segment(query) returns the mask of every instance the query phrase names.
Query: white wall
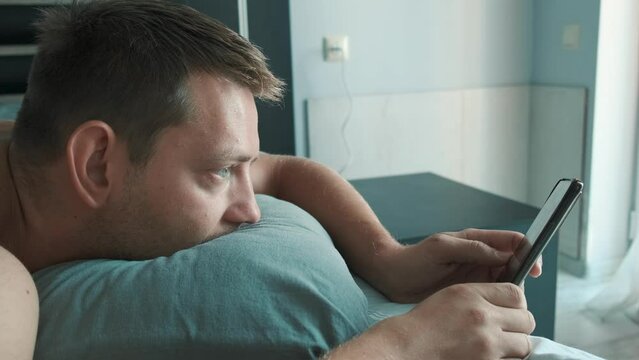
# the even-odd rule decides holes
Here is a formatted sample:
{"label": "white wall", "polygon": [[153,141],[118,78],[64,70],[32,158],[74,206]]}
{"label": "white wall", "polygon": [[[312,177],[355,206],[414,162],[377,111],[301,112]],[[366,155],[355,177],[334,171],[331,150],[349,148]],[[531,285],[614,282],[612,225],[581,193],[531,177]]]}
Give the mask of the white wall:
{"label": "white wall", "polygon": [[528,84],[531,74],[532,28],[533,0],[374,0],[324,0],[318,1],[290,0],[296,139],[296,150],[299,155],[307,155],[305,112],[305,99],[345,95],[341,74],[342,64],[324,62],[322,58],[322,36],[333,34],[344,34],[350,37],[350,60],[344,64],[345,78],[352,93],[357,95],[418,92],[428,90],[519,84]]}
{"label": "white wall", "polygon": [[639,3],[635,0],[601,1],[597,69],[597,91],[595,99],[594,124],[592,139],[592,148],[590,204],[588,215],[589,228],[588,233],[588,261],[594,264],[623,255],[626,249],[628,234],[628,217],[632,201],[631,194],[633,185],[636,150],[635,146],[637,115],[637,85],[639,62]]}
{"label": "white wall", "polygon": [[[576,178],[583,179],[584,169],[583,161],[585,142],[585,131],[587,123],[587,93],[586,88],[534,86],[531,95],[529,171],[527,179],[528,183],[528,202],[538,207],[542,206],[556,181],[561,178]],[[560,263],[565,269],[565,257],[572,259],[581,259],[581,241],[584,237],[582,229],[582,218],[585,208],[584,201],[579,201],[568,216],[559,231],[559,239]],[[576,273],[584,273],[583,269],[567,268]]]}
{"label": "white wall", "polygon": [[[495,87],[423,92],[419,93],[359,96],[352,98],[352,108],[347,97],[313,99],[309,100],[308,117],[310,157],[340,172],[346,179],[353,179],[426,172],[433,172],[451,179],[522,202],[528,201],[529,118],[530,88],[526,86]],[[347,116],[351,119],[342,134],[342,125]]]}
{"label": "white wall", "polygon": [[[451,179],[519,201],[541,206],[558,178],[581,178],[586,99],[585,88],[526,86],[503,86],[457,90],[431,91],[418,93],[356,96],[351,99],[344,97],[310,99],[308,104],[309,152],[310,157],[340,172],[348,179],[353,179],[424,172],[433,172]],[[562,248],[572,255],[577,251],[581,202],[562,228]],[[344,120],[349,117],[348,126],[343,127]],[[569,139],[565,134],[574,134]]]}

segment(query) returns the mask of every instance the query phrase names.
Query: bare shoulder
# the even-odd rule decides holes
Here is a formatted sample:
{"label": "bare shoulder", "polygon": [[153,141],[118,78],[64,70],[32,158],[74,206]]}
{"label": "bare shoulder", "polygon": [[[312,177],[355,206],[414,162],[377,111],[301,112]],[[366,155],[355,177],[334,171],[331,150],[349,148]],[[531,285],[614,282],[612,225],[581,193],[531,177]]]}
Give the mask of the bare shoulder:
{"label": "bare shoulder", "polygon": [[37,291],[31,275],[18,259],[0,245],[0,320],[0,359],[32,359],[37,331],[38,317],[39,313]]}
{"label": "bare shoulder", "polygon": [[[36,340],[39,311],[39,301],[36,287],[30,273],[12,253],[0,245],[0,359],[32,359]],[[0,121],[0,161],[5,159],[10,135],[13,128],[13,122]],[[0,164],[0,184],[5,184],[3,179],[6,169],[6,164]],[[0,187],[0,195],[3,193]]]}
{"label": "bare shoulder", "polygon": [[25,293],[29,294],[32,292],[37,295],[31,275],[23,265],[16,257],[3,247],[0,245],[0,286],[5,286],[21,284],[25,286]]}

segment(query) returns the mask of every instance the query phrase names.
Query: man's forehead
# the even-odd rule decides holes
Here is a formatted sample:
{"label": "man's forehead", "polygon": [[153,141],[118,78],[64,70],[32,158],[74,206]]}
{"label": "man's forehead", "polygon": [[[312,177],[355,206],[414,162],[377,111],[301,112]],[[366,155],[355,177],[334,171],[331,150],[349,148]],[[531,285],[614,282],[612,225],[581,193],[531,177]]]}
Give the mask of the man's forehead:
{"label": "man's forehead", "polygon": [[198,74],[189,78],[189,88],[191,101],[191,105],[193,112],[191,115],[193,121],[199,121],[211,123],[212,128],[222,127],[227,129],[231,125],[235,126],[240,125],[248,126],[253,121],[257,121],[257,112],[253,95],[249,89],[223,77],[219,76],[204,74]]}
{"label": "man's forehead", "polygon": [[188,122],[177,127],[172,132],[174,133],[166,140],[181,148],[192,148],[196,151],[203,154],[210,158],[214,157],[217,159],[230,159],[250,157],[255,155],[252,153],[259,150],[259,137],[255,135],[256,144],[251,139],[252,136],[243,131],[235,131],[227,126],[217,127],[214,126],[215,121],[199,122]]}
{"label": "man's forehead", "polygon": [[194,104],[201,103],[198,105],[210,105],[203,107],[207,109],[236,97],[239,99],[254,101],[252,92],[248,88],[233,81],[223,76],[212,74],[200,74],[191,75],[188,79],[187,85],[190,92],[190,96],[193,100]]}
{"label": "man's forehead", "polygon": [[215,121],[201,121],[183,123],[177,130],[176,128],[171,140],[167,139],[169,143],[173,142],[175,146],[190,152],[203,161],[208,162],[245,162],[254,160],[259,154],[259,136],[256,130],[254,135],[241,125],[237,124],[237,128],[233,129],[233,125],[229,126],[215,126]]}
{"label": "man's forehead", "polygon": [[244,161],[254,158],[259,151],[259,138],[257,132],[257,114],[253,97],[249,90],[222,78],[204,74],[192,76],[189,81],[189,87],[192,110],[188,120],[176,126],[167,140],[176,147],[192,150],[198,153],[199,157],[208,161],[215,160],[225,161],[229,160]]}

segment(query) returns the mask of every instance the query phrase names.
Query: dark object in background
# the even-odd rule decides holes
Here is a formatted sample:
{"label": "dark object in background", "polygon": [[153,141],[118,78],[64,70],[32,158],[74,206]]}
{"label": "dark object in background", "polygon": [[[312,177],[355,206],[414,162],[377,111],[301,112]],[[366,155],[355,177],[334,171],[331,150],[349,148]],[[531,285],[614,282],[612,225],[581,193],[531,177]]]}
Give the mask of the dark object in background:
{"label": "dark object in background", "polygon": [[10,5],[0,5],[0,94],[12,94],[23,93],[26,88],[28,75],[35,50],[32,46],[35,42],[35,30],[31,24],[37,18],[40,8],[45,8],[48,6]]}

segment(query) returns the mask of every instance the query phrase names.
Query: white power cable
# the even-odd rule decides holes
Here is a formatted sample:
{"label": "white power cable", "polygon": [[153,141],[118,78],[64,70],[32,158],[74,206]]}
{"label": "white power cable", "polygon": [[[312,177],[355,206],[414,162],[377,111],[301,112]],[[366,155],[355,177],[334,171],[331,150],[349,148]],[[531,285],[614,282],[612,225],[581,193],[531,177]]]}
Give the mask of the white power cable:
{"label": "white power cable", "polygon": [[341,73],[342,83],[348,99],[348,109],[345,117],[341,127],[341,136],[347,152],[347,159],[346,163],[342,166],[338,172],[341,174],[351,165],[353,160],[352,156],[352,152],[346,136],[346,130],[351,118],[353,106],[353,99],[352,94],[348,86],[345,73],[345,63],[343,60],[341,68]]}

